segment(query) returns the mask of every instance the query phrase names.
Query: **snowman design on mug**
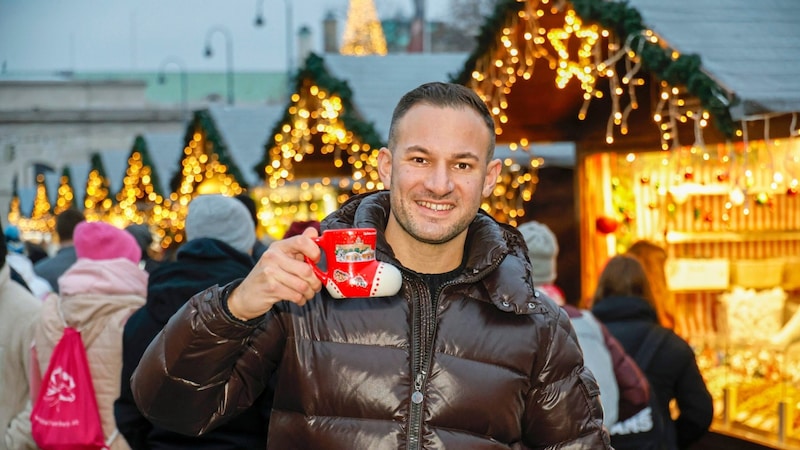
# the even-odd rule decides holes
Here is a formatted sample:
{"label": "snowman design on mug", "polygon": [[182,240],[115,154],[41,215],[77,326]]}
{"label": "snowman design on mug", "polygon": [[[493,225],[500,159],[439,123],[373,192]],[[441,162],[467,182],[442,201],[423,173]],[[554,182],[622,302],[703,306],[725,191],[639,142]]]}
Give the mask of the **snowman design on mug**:
{"label": "snowman design on mug", "polygon": [[315,241],[328,257],[328,273],[323,272],[309,260],[315,274],[322,282],[332,297],[337,298],[362,297],[378,297],[395,295],[399,290],[402,282],[402,276],[399,270],[393,265],[375,260],[376,229],[350,229],[326,230]]}

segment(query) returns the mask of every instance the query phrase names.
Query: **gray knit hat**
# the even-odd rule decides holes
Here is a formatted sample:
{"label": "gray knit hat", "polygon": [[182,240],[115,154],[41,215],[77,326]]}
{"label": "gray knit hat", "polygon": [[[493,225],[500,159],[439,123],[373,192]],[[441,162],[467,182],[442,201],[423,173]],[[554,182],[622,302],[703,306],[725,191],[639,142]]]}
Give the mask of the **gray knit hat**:
{"label": "gray knit hat", "polygon": [[256,238],[253,223],[248,210],[238,199],[221,195],[201,195],[193,199],[188,206],[188,212],[185,222],[186,241],[202,238],[212,238],[222,241],[242,253],[251,254]]}
{"label": "gray knit hat", "polygon": [[532,281],[535,283],[543,283],[552,284],[556,278],[556,259],[559,249],[555,234],[544,224],[534,221],[530,221],[518,226],[518,229],[522,234],[528,248],[528,253],[532,266]]}

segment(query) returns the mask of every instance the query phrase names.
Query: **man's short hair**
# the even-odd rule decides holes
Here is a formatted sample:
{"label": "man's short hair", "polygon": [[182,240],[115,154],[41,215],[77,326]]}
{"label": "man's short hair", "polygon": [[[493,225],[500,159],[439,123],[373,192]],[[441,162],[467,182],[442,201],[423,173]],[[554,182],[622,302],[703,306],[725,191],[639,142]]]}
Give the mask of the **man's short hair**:
{"label": "man's short hair", "polygon": [[423,84],[407,93],[400,99],[393,112],[390,127],[388,141],[388,149],[393,150],[397,137],[397,125],[400,120],[412,107],[418,104],[426,104],[437,107],[463,108],[472,109],[480,115],[486,125],[490,135],[490,143],[488,151],[488,160],[493,159],[496,135],[494,119],[485,102],[472,90],[460,84],[439,82],[432,82]]}
{"label": "man's short hair", "polygon": [[60,241],[71,241],[73,238],[73,234],[76,226],[85,220],[83,213],[76,209],[67,209],[59,214],[56,218],[56,232]]}

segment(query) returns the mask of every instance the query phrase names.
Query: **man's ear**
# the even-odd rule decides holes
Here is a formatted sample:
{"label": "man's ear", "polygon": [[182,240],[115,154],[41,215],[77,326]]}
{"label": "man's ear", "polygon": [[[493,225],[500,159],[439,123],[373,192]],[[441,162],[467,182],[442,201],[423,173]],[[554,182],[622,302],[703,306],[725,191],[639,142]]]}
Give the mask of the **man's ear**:
{"label": "man's ear", "polygon": [[392,161],[392,154],[390,150],[386,147],[382,147],[379,151],[377,158],[377,166],[379,175],[385,189],[388,189],[391,183]]}
{"label": "man's ear", "polygon": [[502,167],[502,163],[500,159],[494,159],[488,164],[482,193],[484,197],[488,197],[492,194],[498,178],[501,172]]}

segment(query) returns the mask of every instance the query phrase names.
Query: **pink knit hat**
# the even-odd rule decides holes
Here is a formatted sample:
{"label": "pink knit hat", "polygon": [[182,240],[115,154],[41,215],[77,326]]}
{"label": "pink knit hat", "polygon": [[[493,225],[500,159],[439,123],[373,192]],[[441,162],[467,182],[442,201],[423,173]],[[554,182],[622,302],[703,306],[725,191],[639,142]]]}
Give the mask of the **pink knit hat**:
{"label": "pink knit hat", "polygon": [[74,228],[73,241],[77,257],[95,260],[106,260],[120,258],[125,258],[137,264],[141,261],[141,249],[131,233],[104,222],[99,221],[95,222],[81,222]]}

